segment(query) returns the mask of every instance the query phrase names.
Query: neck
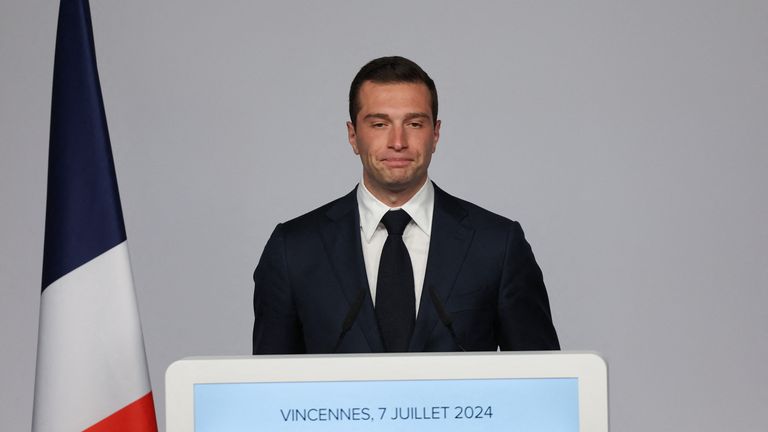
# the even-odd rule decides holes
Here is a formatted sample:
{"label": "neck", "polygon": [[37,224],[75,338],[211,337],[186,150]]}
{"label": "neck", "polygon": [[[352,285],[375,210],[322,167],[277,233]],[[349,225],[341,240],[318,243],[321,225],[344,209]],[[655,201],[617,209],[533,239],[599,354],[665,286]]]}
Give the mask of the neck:
{"label": "neck", "polygon": [[409,201],[422,187],[427,182],[427,176],[419,183],[413,187],[407,187],[401,190],[380,189],[372,186],[367,178],[362,179],[366,188],[373,196],[386,205],[392,208],[400,207]]}

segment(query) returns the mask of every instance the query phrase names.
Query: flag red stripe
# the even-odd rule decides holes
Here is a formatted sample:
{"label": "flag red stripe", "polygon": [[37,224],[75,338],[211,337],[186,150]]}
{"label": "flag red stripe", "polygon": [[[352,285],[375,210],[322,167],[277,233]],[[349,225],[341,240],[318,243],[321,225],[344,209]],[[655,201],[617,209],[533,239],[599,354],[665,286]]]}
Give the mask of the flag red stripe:
{"label": "flag red stripe", "polygon": [[157,432],[156,419],[152,394],[150,392],[139,399],[133,402],[86,429],[85,432]]}

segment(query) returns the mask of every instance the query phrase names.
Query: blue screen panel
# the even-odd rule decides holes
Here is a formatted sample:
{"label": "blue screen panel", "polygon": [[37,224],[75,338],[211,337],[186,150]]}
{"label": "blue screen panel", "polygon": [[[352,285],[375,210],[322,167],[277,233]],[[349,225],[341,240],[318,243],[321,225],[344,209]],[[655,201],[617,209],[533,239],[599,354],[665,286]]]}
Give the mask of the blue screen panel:
{"label": "blue screen panel", "polygon": [[579,432],[578,382],[576,378],[547,378],[543,379],[439,380],[266,383],[195,384],[194,393],[195,432],[350,432],[354,431],[445,432],[503,431],[508,432]]}

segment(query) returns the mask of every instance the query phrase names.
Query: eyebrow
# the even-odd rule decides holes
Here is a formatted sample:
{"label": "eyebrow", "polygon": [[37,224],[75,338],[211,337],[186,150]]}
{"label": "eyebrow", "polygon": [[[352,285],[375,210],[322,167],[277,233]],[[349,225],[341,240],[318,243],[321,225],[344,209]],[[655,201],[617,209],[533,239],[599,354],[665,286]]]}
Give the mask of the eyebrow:
{"label": "eyebrow", "polygon": [[390,120],[390,116],[386,114],[382,113],[371,113],[364,116],[364,120],[373,119],[377,119]]}
{"label": "eyebrow", "polygon": [[[390,121],[391,117],[387,114],[383,113],[371,113],[364,116],[364,120],[373,119],[381,119]],[[407,113],[404,118],[406,120],[410,120],[416,118],[423,118],[430,119],[430,115],[426,113],[422,112],[415,112],[413,113]]]}
{"label": "eyebrow", "polygon": [[428,120],[432,117],[428,114],[423,112],[417,112],[413,113],[410,113],[406,114],[405,118],[406,120],[410,120],[416,118],[424,118]]}

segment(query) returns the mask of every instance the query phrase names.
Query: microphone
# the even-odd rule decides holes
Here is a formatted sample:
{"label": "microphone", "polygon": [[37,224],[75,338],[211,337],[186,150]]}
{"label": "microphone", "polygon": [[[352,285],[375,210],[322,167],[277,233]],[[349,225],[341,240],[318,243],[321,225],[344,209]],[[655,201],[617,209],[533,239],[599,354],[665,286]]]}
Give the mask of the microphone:
{"label": "microphone", "polygon": [[429,288],[430,297],[440,320],[449,332],[455,344],[462,352],[467,352],[464,348],[459,342],[457,335],[456,335],[452,325],[452,320],[450,316],[445,309],[433,285],[430,285]]}
{"label": "microphone", "polygon": [[341,327],[341,332],[334,347],[333,352],[337,353],[343,339],[346,334],[351,328],[362,306],[365,296],[365,290],[360,289],[353,301]]}

